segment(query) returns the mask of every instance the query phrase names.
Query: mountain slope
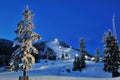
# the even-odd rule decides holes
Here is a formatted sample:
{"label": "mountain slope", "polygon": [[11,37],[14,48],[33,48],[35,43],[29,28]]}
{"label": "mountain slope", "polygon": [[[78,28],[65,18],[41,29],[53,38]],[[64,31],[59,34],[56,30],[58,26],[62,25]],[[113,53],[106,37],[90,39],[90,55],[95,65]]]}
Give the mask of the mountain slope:
{"label": "mountain slope", "polygon": [[12,47],[13,43],[13,42],[9,40],[3,39],[0,38],[0,45],[1,43],[0,48],[0,54],[3,54],[10,55],[11,53],[12,52],[16,49]]}
{"label": "mountain slope", "polygon": [[9,40],[3,39],[0,38],[0,66],[7,65],[9,64],[7,63],[11,60],[10,59],[12,52],[14,52],[17,48],[19,46],[13,47],[15,48],[12,47],[13,43],[13,42]]}
{"label": "mountain slope", "polygon": [[71,58],[74,58],[75,54],[79,54],[79,52],[69,47],[67,47],[61,46],[59,41],[49,41],[51,42],[47,42],[46,45],[53,50],[54,50],[55,54],[56,52],[57,58],[58,56],[60,58],[64,52],[64,54],[69,54],[70,59]]}
{"label": "mountain slope", "polygon": [[[52,41],[46,41],[33,44],[34,47],[36,47],[40,54],[40,57],[43,59],[47,58],[47,54],[49,57],[49,59],[55,59],[56,56],[56,59],[60,59],[62,55],[62,54],[67,55],[69,56],[66,58],[74,58],[75,56],[75,54],[80,54],[80,51],[79,50],[72,47],[64,42],[57,39],[56,39]],[[85,50],[86,56],[88,56],[88,58],[94,57],[86,51]]]}
{"label": "mountain slope", "polygon": [[[40,57],[41,58],[43,59],[47,58],[47,54],[49,55],[49,59],[51,60],[60,59],[62,55],[62,54],[67,55],[69,56],[65,58],[74,58],[75,54],[79,54],[80,53],[79,50],[73,48],[64,42],[62,41],[60,41],[56,39],[52,41],[46,41],[34,43],[33,46],[38,50],[40,54],[31,54],[35,57],[35,61],[38,62],[39,62]],[[0,58],[0,66],[7,65],[8,65],[8,63],[10,59],[11,54],[20,46],[12,47],[13,43],[14,42],[4,39],[0,39],[0,45],[1,43],[0,48],[0,56],[3,58]],[[91,55],[86,51],[87,56],[91,57]]]}

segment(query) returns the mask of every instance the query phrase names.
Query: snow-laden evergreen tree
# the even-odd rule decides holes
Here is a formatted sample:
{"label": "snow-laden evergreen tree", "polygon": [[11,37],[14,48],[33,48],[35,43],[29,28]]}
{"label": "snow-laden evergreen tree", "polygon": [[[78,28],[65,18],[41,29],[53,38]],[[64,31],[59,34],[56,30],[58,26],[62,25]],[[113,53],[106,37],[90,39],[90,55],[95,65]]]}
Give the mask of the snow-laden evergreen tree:
{"label": "snow-laden evergreen tree", "polygon": [[73,63],[73,71],[79,70],[80,71],[84,68],[86,67],[85,58],[85,46],[86,48],[84,41],[84,39],[82,37],[80,40],[80,56],[75,56],[75,59]]}
{"label": "snow-laden evergreen tree", "polygon": [[99,62],[100,58],[99,59],[100,56],[99,55],[100,51],[99,53],[99,48],[96,49],[96,54],[95,61],[96,63]]}
{"label": "snow-laden evergreen tree", "polygon": [[85,47],[86,49],[85,43],[83,38],[81,38],[80,41],[80,66],[81,68],[85,68],[86,67],[85,58]]}
{"label": "snow-laden evergreen tree", "polygon": [[103,57],[104,65],[104,70],[110,72],[111,72],[113,77],[119,76],[118,69],[120,65],[120,53],[119,49],[118,42],[115,36],[113,35],[111,30],[109,30],[107,34],[104,35],[104,59]]}
{"label": "snow-laden evergreen tree", "polygon": [[31,30],[35,29],[34,28],[34,25],[32,19],[33,21],[33,17],[34,15],[31,11],[31,9],[30,11],[27,5],[26,7],[22,14],[23,18],[22,19],[17,25],[18,29],[16,30],[15,31],[16,35],[17,33],[17,38],[14,39],[14,42],[13,47],[15,47],[17,45],[21,46],[17,49],[17,50],[12,53],[11,60],[9,63],[10,65],[10,69],[16,71],[21,70],[21,68],[24,72],[24,74],[22,75],[26,76],[26,70],[30,68],[31,68],[32,65],[35,61],[34,57],[30,54],[33,53],[38,54],[38,50],[34,47],[32,45],[33,40],[34,42],[38,40],[39,38],[40,40],[40,36]]}
{"label": "snow-laden evergreen tree", "polygon": [[77,71],[77,70],[81,71],[80,68],[80,56],[79,58],[78,54],[76,54],[75,57],[73,64],[73,71]]}

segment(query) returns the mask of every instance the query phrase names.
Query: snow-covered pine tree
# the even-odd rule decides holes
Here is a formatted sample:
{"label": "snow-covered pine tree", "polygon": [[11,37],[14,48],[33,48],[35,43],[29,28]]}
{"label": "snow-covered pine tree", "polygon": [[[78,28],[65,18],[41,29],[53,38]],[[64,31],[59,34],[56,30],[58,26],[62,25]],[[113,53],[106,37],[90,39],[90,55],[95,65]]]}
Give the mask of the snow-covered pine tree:
{"label": "snow-covered pine tree", "polygon": [[85,47],[84,39],[82,37],[80,40],[80,56],[77,55],[77,57],[76,55],[73,63],[73,71],[79,70],[80,71],[84,68],[86,67],[85,58],[85,50],[84,50],[86,46]]}
{"label": "snow-covered pine tree", "polygon": [[85,58],[85,47],[86,49],[85,43],[83,38],[81,38],[80,41],[80,68],[85,68],[86,67]]}
{"label": "snow-covered pine tree", "polygon": [[[38,54],[38,50],[34,47],[32,45],[33,40],[34,42],[38,40],[39,38],[40,40],[40,36],[34,32],[31,31],[34,29],[34,25],[32,20],[34,15],[31,11],[31,9],[30,11],[27,5],[26,7],[22,14],[23,18],[22,19],[18,24],[17,27],[18,25],[18,30],[15,30],[16,35],[17,33],[17,38],[14,39],[14,42],[13,47],[15,47],[17,45],[21,46],[17,49],[17,50],[12,53],[11,60],[9,63],[10,65],[10,69],[16,71],[21,70],[21,68],[24,72],[24,74],[22,75],[26,76],[26,70],[30,68],[31,68],[31,66],[35,61],[34,57],[30,54],[33,53]],[[19,64],[21,63],[22,65],[20,66]]]}
{"label": "snow-covered pine tree", "polygon": [[100,57],[99,54],[99,48],[96,49],[96,54],[95,61],[96,63],[99,62],[100,59],[98,58]]}
{"label": "snow-covered pine tree", "polygon": [[75,57],[73,64],[73,71],[77,71],[77,70],[81,71],[80,66],[80,56],[79,58],[78,54],[76,54]]}
{"label": "snow-covered pine tree", "polygon": [[120,53],[119,49],[118,42],[115,36],[112,35],[112,31],[110,29],[107,34],[107,35],[104,36],[104,59],[103,57],[104,65],[104,70],[110,72],[111,72],[113,77],[116,77],[120,75],[118,71],[118,69],[120,65]]}

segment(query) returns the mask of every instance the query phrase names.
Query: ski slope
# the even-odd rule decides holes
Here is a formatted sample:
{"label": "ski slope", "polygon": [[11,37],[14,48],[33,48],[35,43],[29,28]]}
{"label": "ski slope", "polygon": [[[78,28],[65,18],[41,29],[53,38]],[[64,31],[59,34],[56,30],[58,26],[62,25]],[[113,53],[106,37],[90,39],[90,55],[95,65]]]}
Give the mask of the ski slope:
{"label": "ski slope", "polygon": [[71,48],[66,48],[62,46],[60,46],[59,41],[53,40],[55,41],[50,41],[45,44],[52,49],[52,51],[53,49],[55,53],[58,53],[55,55],[58,55],[56,56],[60,58],[63,52],[64,53],[68,53],[70,58],[74,58],[75,54],[79,54],[79,52]]}
{"label": "ski slope", "polygon": [[[104,67],[102,62],[98,63],[96,63],[92,61],[86,61],[86,68],[81,71],[82,72],[76,71],[72,71],[73,63],[75,54],[79,54],[79,52],[71,48],[66,48],[62,46],[61,47],[58,40],[54,40],[56,41],[50,41],[46,43],[47,46],[44,51],[43,54],[46,52],[47,48],[48,47],[52,49],[56,53],[57,57],[61,58],[62,53],[68,53],[70,58],[69,59],[61,60],[48,61],[48,63],[45,62],[45,60],[40,60],[40,63],[35,63],[32,68],[32,69],[27,71],[27,75],[29,75],[29,80],[120,80],[120,77],[114,78],[112,78],[112,74],[107,72],[105,72],[103,71],[103,67]],[[0,67],[0,80],[19,80],[19,76],[22,76],[22,71],[14,72],[5,72],[3,71],[4,67]],[[69,68],[70,70],[70,72],[66,72],[66,68]],[[120,68],[119,71],[120,73]]]}
{"label": "ski slope", "polygon": [[[60,61],[62,60],[50,61],[48,62],[48,66],[45,61],[46,60],[41,60],[40,63],[35,63],[37,64],[33,65],[33,69],[27,71],[27,73],[29,76],[30,80],[120,80],[119,76],[118,78],[112,78],[111,75],[112,77],[111,73],[104,72],[103,69],[103,63],[95,63],[91,61],[86,61],[87,66],[85,67],[87,68],[83,69],[84,70],[80,72],[78,71],[72,71],[73,60],[71,59],[72,60],[68,60]],[[0,80],[18,80],[20,75],[21,76],[22,76],[22,72],[20,71],[18,72],[1,72],[0,75]],[[70,72],[66,72],[66,68],[68,67],[70,68]]]}

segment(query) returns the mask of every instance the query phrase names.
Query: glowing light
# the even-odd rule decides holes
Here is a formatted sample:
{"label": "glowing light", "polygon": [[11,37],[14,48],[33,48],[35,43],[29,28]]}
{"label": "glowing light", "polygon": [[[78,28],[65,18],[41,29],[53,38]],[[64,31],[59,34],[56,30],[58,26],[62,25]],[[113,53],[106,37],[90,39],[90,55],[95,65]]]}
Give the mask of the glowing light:
{"label": "glowing light", "polygon": [[92,57],[91,60],[94,61],[95,59],[96,58]]}
{"label": "glowing light", "polygon": [[86,60],[88,57],[86,54],[85,56]]}
{"label": "glowing light", "polygon": [[56,42],[58,42],[58,39],[56,38],[53,40]]}
{"label": "glowing light", "polygon": [[78,57],[78,54],[75,54],[76,57]]}

